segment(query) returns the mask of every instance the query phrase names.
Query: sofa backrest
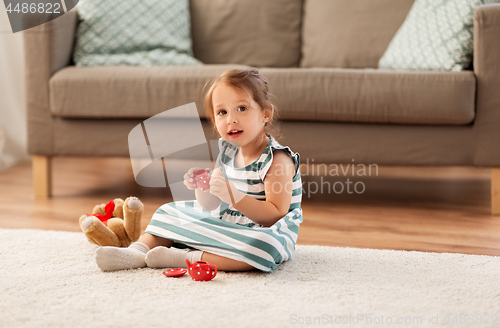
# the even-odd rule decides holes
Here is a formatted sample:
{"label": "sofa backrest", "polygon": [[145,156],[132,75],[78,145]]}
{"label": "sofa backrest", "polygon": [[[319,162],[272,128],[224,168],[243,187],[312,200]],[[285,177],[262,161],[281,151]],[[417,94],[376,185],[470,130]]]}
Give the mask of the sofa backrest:
{"label": "sofa backrest", "polygon": [[331,67],[354,68],[378,68],[378,60],[382,57],[390,42],[404,21],[415,0],[305,0],[303,9],[302,32],[302,55],[300,67]]}
{"label": "sofa backrest", "polygon": [[410,10],[414,0],[190,0],[193,47],[195,57],[208,64],[243,64],[260,67],[331,67],[354,68],[376,68],[380,59]]}
{"label": "sofa backrest", "polygon": [[353,68],[376,68],[380,59],[408,13],[415,0],[190,0],[190,8],[194,56],[206,64],[240,64],[261,67],[330,67]]}
{"label": "sofa backrest", "polygon": [[303,0],[190,0],[191,21],[194,56],[206,64],[242,64],[260,67],[295,67],[299,65],[300,57],[300,35]]}

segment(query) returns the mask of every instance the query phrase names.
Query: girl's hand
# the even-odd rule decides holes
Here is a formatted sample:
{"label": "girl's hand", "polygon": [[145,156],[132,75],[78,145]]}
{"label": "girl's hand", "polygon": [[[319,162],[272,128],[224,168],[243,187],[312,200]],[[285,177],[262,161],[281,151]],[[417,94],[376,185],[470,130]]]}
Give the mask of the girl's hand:
{"label": "girl's hand", "polygon": [[[183,176],[184,180],[183,182],[189,190],[193,190],[197,189],[196,181],[195,181],[193,172],[203,168],[198,167],[194,167],[190,169],[189,169],[187,173]],[[209,173],[213,170],[206,168],[206,169]]]}
{"label": "girl's hand", "polygon": [[232,182],[224,178],[220,169],[221,168],[216,168],[213,173],[210,180],[210,193],[215,196],[216,196],[221,200],[226,203],[230,204],[234,206],[234,204],[239,202],[245,195],[245,194],[236,189]]}

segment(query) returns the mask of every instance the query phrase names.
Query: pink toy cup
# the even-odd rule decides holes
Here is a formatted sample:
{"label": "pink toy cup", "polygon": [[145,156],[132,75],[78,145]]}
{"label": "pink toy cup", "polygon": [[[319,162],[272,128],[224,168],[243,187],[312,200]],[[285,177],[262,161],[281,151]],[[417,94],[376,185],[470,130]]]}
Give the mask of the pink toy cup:
{"label": "pink toy cup", "polygon": [[217,266],[209,263],[205,261],[198,261],[191,263],[186,259],[187,268],[189,274],[194,281],[210,281],[216,276],[217,272]]}
{"label": "pink toy cup", "polygon": [[205,191],[209,189],[210,187],[209,183],[210,181],[209,170],[203,169],[199,169],[195,171],[194,170],[193,174],[196,185],[200,190]]}

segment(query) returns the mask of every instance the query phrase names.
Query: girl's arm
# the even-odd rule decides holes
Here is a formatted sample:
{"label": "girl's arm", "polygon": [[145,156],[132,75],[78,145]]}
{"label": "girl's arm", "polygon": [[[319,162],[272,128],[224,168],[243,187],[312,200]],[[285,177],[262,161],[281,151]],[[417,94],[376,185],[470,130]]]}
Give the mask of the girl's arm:
{"label": "girl's arm", "polygon": [[214,171],[210,183],[210,192],[220,198],[222,201],[233,204],[233,207],[253,221],[266,227],[270,227],[287,214],[291,202],[293,187],[293,178],[295,174],[295,167],[291,158],[283,150],[276,150],[273,154],[273,161],[266,175],[264,181],[266,201],[260,201],[237,190],[231,182],[228,182],[232,192],[233,202],[229,193],[225,179]]}
{"label": "girl's arm", "polygon": [[203,208],[204,209],[208,211],[212,211],[216,209],[222,202],[219,198],[211,194],[209,190],[205,191],[199,190],[201,189],[196,188],[195,190],[195,194],[196,198],[199,203]]}

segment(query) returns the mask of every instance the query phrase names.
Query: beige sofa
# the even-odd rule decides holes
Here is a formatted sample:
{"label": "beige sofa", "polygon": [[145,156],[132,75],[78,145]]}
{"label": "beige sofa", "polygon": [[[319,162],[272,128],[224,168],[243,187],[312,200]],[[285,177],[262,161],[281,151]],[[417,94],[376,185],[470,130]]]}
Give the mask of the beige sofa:
{"label": "beige sofa", "polygon": [[[500,214],[500,9],[500,4],[482,6],[476,10],[474,20],[474,52],[473,69],[459,72],[401,71],[377,70],[378,61],[409,11],[414,0],[256,0],[252,1],[190,0],[194,56],[206,64],[202,66],[126,67],[75,67],[71,60],[78,17],[75,10],[51,22],[24,32],[26,56],[28,127],[29,152],[34,155],[35,193],[43,197],[50,195],[50,159],[55,156],[128,156],[127,136],[131,129],[145,119],[171,108],[195,101],[203,118],[201,90],[205,82],[231,67],[246,65],[259,67],[260,72],[268,78],[271,92],[275,95],[281,119],[282,141],[300,153],[303,162],[326,163],[373,163],[380,165],[478,166],[492,168],[492,212]],[[208,123],[204,121],[208,138],[212,138]],[[102,147],[103,143],[113,147]]]}

